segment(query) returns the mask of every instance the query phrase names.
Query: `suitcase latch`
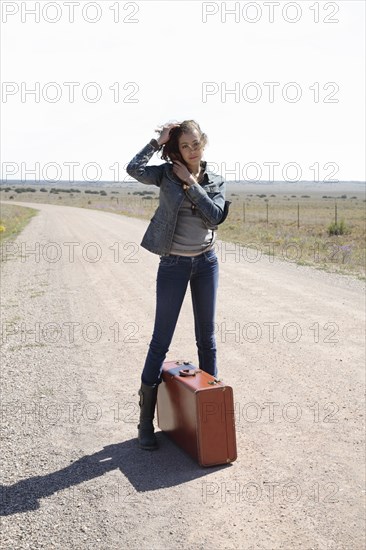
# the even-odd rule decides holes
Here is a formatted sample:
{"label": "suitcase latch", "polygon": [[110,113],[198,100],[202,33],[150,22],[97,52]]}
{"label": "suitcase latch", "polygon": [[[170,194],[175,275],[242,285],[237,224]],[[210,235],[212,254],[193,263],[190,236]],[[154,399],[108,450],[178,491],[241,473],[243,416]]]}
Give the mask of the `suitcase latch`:
{"label": "suitcase latch", "polygon": [[195,376],[198,370],[199,369],[180,369],[179,371],[179,375],[184,377],[191,376]]}
{"label": "suitcase latch", "polygon": [[223,381],[221,380],[223,379],[215,379],[211,381],[208,381],[208,384],[212,385],[216,384]]}

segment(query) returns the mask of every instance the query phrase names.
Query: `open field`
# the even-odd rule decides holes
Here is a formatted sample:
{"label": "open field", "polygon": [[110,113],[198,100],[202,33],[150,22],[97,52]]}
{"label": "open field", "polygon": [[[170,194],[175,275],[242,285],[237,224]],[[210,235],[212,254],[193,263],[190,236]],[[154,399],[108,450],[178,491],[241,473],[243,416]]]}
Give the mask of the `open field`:
{"label": "open field", "polygon": [[[263,253],[292,263],[312,266],[329,271],[353,275],[361,278],[365,278],[365,186],[361,183],[296,183],[248,184],[228,182],[226,198],[232,202],[228,219],[218,228],[218,238],[224,241],[244,245],[252,249],[252,253],[245,258],[249,262],[256,262]],[[102,210],[149,220],[157,207],[159,190],[155,187],[131,182],[123,182],[118,185],[81,186],[49,185],[12,185],[1,188],[0,199],[72,206]],[[330,227],[332,223],[338,224],[332,229],[341,228],[342,234],[331,234]],[[29,188],[35,191],[15,192]]]}

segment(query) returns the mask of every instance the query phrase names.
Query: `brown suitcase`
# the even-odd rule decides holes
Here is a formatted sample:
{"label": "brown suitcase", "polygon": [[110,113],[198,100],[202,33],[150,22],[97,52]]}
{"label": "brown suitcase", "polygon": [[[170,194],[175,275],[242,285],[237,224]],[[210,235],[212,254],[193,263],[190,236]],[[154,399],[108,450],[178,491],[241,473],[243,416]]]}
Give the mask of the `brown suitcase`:
{"label": "brown suitcase", "polygon": [[226,385],[209,374],[199,369],[187,361],[167,361],[163,363],[162,380],[158,387],[157,402],[157,422],[160,429],[164,432],[179,446],[194,458],[202,466],[210,466],[229,463],[237,459],[233,392],[232,387]]}

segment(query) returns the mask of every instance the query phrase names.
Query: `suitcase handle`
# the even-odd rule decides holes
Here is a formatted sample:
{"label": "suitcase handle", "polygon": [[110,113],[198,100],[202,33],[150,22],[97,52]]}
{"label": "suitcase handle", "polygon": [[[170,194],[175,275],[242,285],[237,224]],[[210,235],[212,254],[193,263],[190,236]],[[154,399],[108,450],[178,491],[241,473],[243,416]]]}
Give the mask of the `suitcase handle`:
{"label": "suitcase handle", "polygon": [[195,376],[197,372],[201,372],[197,369],[180,369],[179,371],[179,375],[184,377],[189,376]]}

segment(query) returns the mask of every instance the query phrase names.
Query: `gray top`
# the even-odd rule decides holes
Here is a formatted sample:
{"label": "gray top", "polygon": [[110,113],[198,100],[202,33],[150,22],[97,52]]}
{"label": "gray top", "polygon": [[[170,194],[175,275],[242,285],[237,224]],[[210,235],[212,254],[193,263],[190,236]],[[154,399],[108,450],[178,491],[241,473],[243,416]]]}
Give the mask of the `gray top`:
{"label": "gray top", "polygon": [[192,203],[186,196],[181,206],[178,211],[178,216],[170,252],[172,254],[179,255],[194,256],[207,251],[213,247],[216,236],[215,230],[208,229],[204,224],[202,219],[198,212],[192,209]]}

